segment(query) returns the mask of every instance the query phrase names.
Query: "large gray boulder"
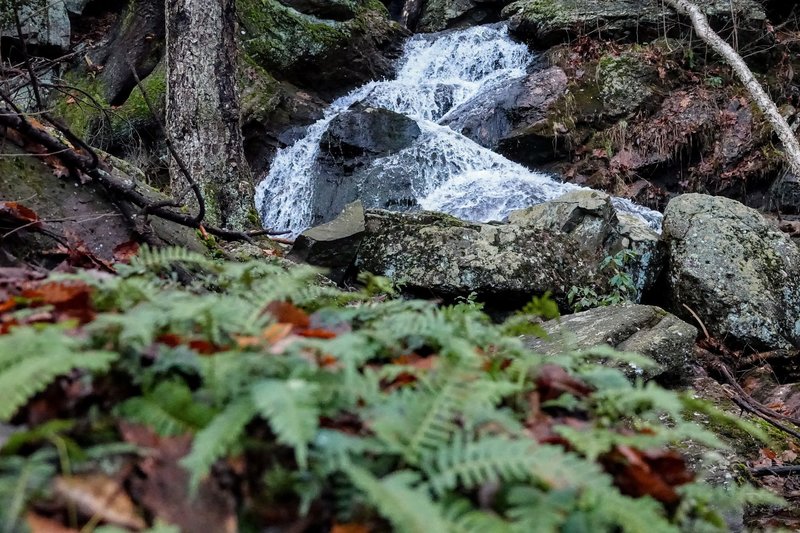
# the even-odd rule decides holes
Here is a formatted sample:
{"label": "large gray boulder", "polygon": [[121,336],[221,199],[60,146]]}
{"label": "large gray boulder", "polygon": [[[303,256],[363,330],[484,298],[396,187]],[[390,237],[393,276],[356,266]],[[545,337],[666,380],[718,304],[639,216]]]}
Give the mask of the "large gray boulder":
{"label": "large gray boulder", "polygon": [[469,223],[447,215],[429,212],[403,213],[375,210],[366,212],[366,230],[356,261],[357,269],[389,277],[408,287],[443,296],[467,295],[473,292],[493,302],[503,298],[508,305],[523,303],[535,295],[550,291],[557,300],[565,304],[566,294],[572,286],[596,286],[601,291],[606,288],[603,280],[598,278],[595,267],[598,259],[579,249],[569,236],[545,230],[506,224],[500,225]]}
{"label": "large gray boulder", "polygon": [[696,328],[658,307],[632,304],[600,307],[546,322],[542,326],[547,334],[547,338],[525,337],[523,342],[534,351],[545,354],[558,354],[569,348],[585,349],[607,345],[622,351],[639,353],[652,359],[660,366],[646,369],[631,368],[629,373],[647,379],[663,374],[685,377],[691,357],[697,332]]}
{"label": "large gray boulder", "polygon": [[[626,39],[638,42],[662,36],[666,28],[683,28],[678,15],[659,0],[517,0],[505,8],[502,13],[503,17],[511,20],[512,28],[517,34],[542,45],[551,45],[583,34],[592,33],[600,38]],[[766,20],[766,15],[761,5],[753,0],[694,0],[706,13],[713,25],[723,29],[726,24],[730,25],[732,15],[736,16],[737,28],[741,33],[748,29],[762,28]]]}
{"label": "large gray boulder", "polygon": [[632,250],[637,256],[624,268],[633,278],[638,296],[653,287],[662,270],[665,256],[664,249],[659,235],[642,220],[628,213],[620,212],[613,206],[611,197],[604,193],[588,189],[579,189],[566,194],[560,198],[525,209],[512,212],[509,216],[509,223],[519,226],[542,229],[571,236],[582,250],[596,257],[612,256],[623,250]]}
{"label": "large gray boulder", "polygon": [[[53,0],[38,2],[20,2],[19,15],[21,22],[23,36],[28,46],[41,49],[54,49],[57,53],[66,52],[70,48],[71,26],[66,5],[64,0]],[[13,22],[9,22],[0,31],[0,35],[5,38],[18,39],[18,32]],[[69,6],[74,8],[71,1]]]}
{"label": "large gray boulder", "polygon": [[686,194],[671,200],[665,212],[663,235],[668,245],[669,260],[668,281],[675,310],[690,319],[684,305],[696,312],[711,334],[739,345],[759,349],[771,349],[800,347],[800,249],[784,234],[777,230],[756,211],[730,199],[697,194]]}
{"label": "large gray boulder", "polygon": [[346,205],[360,199],[366,207],[402,209],[416,206],[414,186],[420,187],[422,183],[413,183],[406,165],[381,166],[381,159],[394,155],[411,146],[422,133],[415,120],[387,109],[357,106],[332,120],[321,139],[319,154],[316,161],[312,202],[312,220],[314,224],[330,221],[338,215]]}
{"label": "large gray boulder", "polygon": [[[461,133],[485,147],[495,149],[502,145],[508,150],[510,145],[514,145],[522,138],[526,137],[531,128],[545,121],[552,107],[566,91],[568,80],[563,70],[557,66],[536,71],[523,78],[509,82],[505,81],[489,88],[450,112],[440,123]],[[537,147],[534,142],[525,142],[526,162],[541,162],[552,158],[553,151],[552,142],[548,141]]]}

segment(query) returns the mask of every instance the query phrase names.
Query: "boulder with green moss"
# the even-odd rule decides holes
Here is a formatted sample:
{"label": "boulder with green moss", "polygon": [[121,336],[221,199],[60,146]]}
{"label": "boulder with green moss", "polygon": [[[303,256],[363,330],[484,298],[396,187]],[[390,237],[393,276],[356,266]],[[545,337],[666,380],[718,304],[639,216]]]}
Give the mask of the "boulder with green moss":
{"label": "boulder with green moss", "polygon": [[509,0],[427,0],[424,4],[418,25],[416,29],[423,32],[429,32],[440,31],[448,28],[468,26],[489,22],[496,18],[501,8],[509,2]]}
{"label": "boulder with green moss", "polygon": [[597,78],[600,88],[600,93],[609,116],[627,116],[637,111],[653,99],[654,93],[651,81],[657,77],[656,69],[639,58],[637,54],[625,53],[617,56],[607,55],[600,59],[597,69]]}
{"label": "boulder with green moss", "polygon": [[[661,36],[667,31],[679,31],[684,27],[678,15],[659,0],[516,0],[503,10],[503,17],[511,20],[512,27],[517,34],[540,44],[549,45],[584,34],[591,34],[600,38],[626,39],[632,41],[645,41]],[[695,0],[697,4],[704,10],[713,25],[722,28],[732,23],[731,17],[735,16],[738,30],[762,29],[766,20],[766,15],[761,5],[753,0]]]}
{"label": "boulder with green moss", "polygon": [[560,303],[565,303],[567,293],[573,285],[597,287],[601,292],[607,285],[596,273],[597,258],[579,249],[569,236],[546,230],[509,225],[495,225],[466,222],[448,215],[430,212],[400,213],[371,209],[366,214],[366,228],[356,261],[357,269],[388,277],[405,285],[408,289],[446,296],[466,296],[473,292],[490,301],[508,307],[525,303],[532,297],[549,291]]}
{"label": "boulder with green moss", "polygon": [[241,39],[245,50],[258,64],[277,77],[326,94],[334,94],[373,79],[387,76],[393,71],[393,60],[400,56],[402,43],[407,34],[406,30],[390,20],[384,6],[376,0],[360,0],[352,18],[343,21],[323,19],[304,13],[277,0],[237,0],[237,9],[242,31]]}
{"label": "boulder with green moss", "polygon": [[668,244],[669,252],[668,281],[674,308],[687,318],[691,319],[690,309],[697,314],[711,334],[732,344],[757,349],[772,349],[800,347],[800,250],[787,235],[777,230],[758,212],[730,199],[697,194],[685,194],[674,199],[668,204],[665,214],[663,235]]}

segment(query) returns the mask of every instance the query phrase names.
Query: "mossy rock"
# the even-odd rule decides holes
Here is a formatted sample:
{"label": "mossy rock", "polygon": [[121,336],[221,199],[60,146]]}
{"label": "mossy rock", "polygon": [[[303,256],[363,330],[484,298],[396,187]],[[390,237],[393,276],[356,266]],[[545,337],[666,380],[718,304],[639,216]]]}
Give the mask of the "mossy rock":
{"label": "mossy rock", "polygon": [[237,7],[242,29],[242,41],[245,51],[265,70],[282,79],[323,92],[333,93],[391,73],[393,60],[400,55],[401,42],[407,34],[403,28],[389,20],[387,11],[381,3],[371,0],[359,2],[353,18],[345,21],[322,19],[303,13],[276,0],[237,0]]}
{"label": "mossy rock", "polygon": [[655,77],[655,69],[644,61],[636,53],[625,53],[617,56],[607,55],[600,59],[597,69],[597,77],[600,89],[600,94],[605,104],[605,111],[611,116],[617,116],[630,115],[644,106],[654,98],[654,91],[650,84]]}
{"label": "mossy rock", "polygon": [[[550,45],[570,39],[583,34],[591,34],[599,38],[623,39],[630,41],[648,41],[664,35],[665,30],[678,32],[683,28],[678,15],[659,0],[517,0],[503,10],[502,17],[512,20],[512,29],[520,36],[543,45]],[[713,25],[721,28],[731,23],[731,16],[735,14],[741,36],[750,31],[759,36],[766,20],[766,15],[760,4],[752,0],[695,0],[697,4],[704,10]]]}

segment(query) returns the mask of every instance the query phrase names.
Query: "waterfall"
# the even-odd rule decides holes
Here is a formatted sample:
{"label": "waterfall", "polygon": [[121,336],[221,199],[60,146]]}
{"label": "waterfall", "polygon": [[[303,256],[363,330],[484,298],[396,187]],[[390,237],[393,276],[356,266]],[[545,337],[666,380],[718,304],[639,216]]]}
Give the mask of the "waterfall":
{"label": "waterfall", "polygon": [[[267,175],[257,187],[256,202],[265,227],[290,231],[296,235],[310,226],[315,166],[320,149],[320,142],[331,121],[357,103],[401,113],[415,120],[422,133],[411,147],[381,158],[372,163],[380,171],[400,170],[412,176],[413,194],[422,209],[446,212],[461,218],[474,221],[502,220],[512,211],[556,198],[579,187],[526,168],[480,145],[441,123],[458,116],[459,108],[485,91],[524,77],[534,58],[525,45],[512,41],[505,26],[483,26],[468,29],[413,37],[407,42],[395,79],[371,82],[334,101],[321,119],[308,128],[303,138],[278,152]],[[655,229],[660,229],[661,214],[623,199],[615,199],[616,208],[637,214]],[[408,161],[415,161],[413,168],[409,168]]]}

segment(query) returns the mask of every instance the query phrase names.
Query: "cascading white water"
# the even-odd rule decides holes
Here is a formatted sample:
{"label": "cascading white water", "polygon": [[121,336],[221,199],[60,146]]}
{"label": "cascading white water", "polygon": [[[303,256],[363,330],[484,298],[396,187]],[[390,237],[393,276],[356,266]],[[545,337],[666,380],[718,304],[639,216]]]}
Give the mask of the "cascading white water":
{"label": "cascading white water", "polygon": [[[421,134],[411,146],[395,154],[380,158],[375,163],[384,172],[398,166],[406,173],[415,174],[413,195],[422,209],[446,212],[464,219],[476,221],[503,220],[510,211],[553,199],[579,187],[561,182],[543,173],[532,171],[485,148],[439,122],[458,114],[460,106],[489,89],[522,78],[534,58],[525,45],[512,41],[505,26],[484,26],[465,30],[415,37],[408,40],[395,80],[371,82],[336,100],[326,111],[323,118],[308,128],[304,137],[291,146],[279,151],[267,176],[257,187],[256,199],[265,227],[292,231],[295,236],[310,225],[315,165],[322,137],[332,120],[356,103],[388,109],[411,117],[420,126]],[[656,229],[660,228],[661,214],[618,198],[614,203],[618,208],[638,215]],[[413,168],[409,168],[408,161],[415,161]]]}

